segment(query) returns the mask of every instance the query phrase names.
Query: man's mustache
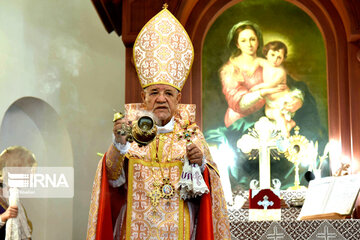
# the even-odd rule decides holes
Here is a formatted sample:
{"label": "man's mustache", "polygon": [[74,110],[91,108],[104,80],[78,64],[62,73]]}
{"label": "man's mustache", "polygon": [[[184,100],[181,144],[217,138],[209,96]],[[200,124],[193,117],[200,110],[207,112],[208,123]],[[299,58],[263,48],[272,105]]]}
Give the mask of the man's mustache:
{"label": "man's mustache", "polygon": [[161,105],[159,106],[155,106],[154,110],[159,109],[169,109],[169,107],[165,105]]}

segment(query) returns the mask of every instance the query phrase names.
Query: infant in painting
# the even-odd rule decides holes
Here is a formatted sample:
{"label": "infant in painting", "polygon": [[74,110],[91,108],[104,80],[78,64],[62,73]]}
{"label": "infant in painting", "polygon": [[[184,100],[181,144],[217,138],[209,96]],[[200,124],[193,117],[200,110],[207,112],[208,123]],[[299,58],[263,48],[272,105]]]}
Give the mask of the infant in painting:
{"label": "infant in painting", "polygon": [[287,56],[287,47],[282,41],[272,41],[263,46],[263,53],[266,58],[263,62],[263,82],[250,89],[250,91],[259,91],[261,96],[261,89],[266,89],[275,88],[282,85],[282,90],[265,96],[266,103],[265,106],[265,115],[271,120],[275,121],[277,127],[281,132],[284,137],[289,137],[291,129],[296,125],[295,121],[292,118],[295,113],[289,111],[285,108],[286,104],[292,102],[295,97],[303,100],[303,95],[301,91],[297,89],[292,90],[287,86],[286,77],[286,72],[282,65],[283,61]]}

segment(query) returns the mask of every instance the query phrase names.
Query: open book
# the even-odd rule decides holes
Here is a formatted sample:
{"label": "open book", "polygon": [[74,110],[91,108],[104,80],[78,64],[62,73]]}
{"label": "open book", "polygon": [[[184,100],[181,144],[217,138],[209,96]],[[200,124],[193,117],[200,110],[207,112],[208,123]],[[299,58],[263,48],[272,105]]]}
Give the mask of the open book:
{"label": "open book", "polygon": [[300,213],[299,218],[301,220],[326,219],[343,219],[351,216],[360,188],[360,173],[355,175],[351,175],[336,177],[328,177],[317,179],[310,181],[306,195],[305,201]]}

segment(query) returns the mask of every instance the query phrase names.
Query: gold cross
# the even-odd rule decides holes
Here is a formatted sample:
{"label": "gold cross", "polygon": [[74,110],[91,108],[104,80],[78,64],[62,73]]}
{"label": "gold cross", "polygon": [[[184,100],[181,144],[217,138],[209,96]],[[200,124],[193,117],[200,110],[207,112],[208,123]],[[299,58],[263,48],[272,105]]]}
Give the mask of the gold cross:
{"label": "gold cross", "polygon": [[188,126],[187,124],[184,129],[183,133],[179,133],[177,134],[178,138],[178,140],[185,139],[187,143],[187,144],[191,144],[191,136],[196,134],[196,129],[190,129],[189,131]]}
{"label": "gold cross", "polygon": [[148,198],[149,196],[151,200],[151,204],[155,207],[158,206],[160,198],[162,197],[162,194],[160,190],[160,184],[158,182],[154,182],[153,184],[154,188],[151,192],[148,192]]}

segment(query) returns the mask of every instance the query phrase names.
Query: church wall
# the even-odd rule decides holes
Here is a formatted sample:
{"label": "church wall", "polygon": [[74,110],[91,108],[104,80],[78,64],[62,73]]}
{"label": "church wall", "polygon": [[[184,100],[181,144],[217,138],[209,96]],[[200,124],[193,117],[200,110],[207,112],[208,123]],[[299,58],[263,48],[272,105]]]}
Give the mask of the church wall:
{"label": "church wall", "polygon": [[[105,152],[111,142],[111,134],[113,109],[123,110],[125,77],[125,49],[120,38],[114,34],[104,34],[104,29],[91,2],[78,0],[70,1],[34,1],[19,0],[4,2],[0,9],[0,152],[9,145],[23,145],[33,151],[37,157],[38,166],[74,166],[75,190],[74,199],[58,199],[54,201],[35,199],[23,201],[34,227],[33,239],[84,239],[86,235],[87,222],[92,184],[98,160],[97,152]],[[53,233],[62,233],[55,238]],[[50,121],[54,125],[48,127]],[[35,100],[36,104],[30,104]]]}
{"label": "church wall", "polygon": [[[95,152],[105,152],[111,140],[112,117],[113,109],[122,110],[125,96],[125,68],[127,63],[127,79],[134,79],[135,73],[131,61],[131,48],[126,49],[128,53],[125,58],[125,49],[121,40],[115,33],[107,34],[95,10],[90,1],[39,1],[14,0],[2,3],[0,9],[0,125],[0,151],[10,144],[16,144],[16,140],[35,152],[39,165],[63,163],[73,165],[75,176],[75,195],[72,201],[72,216],[63,216],[61,210],[64,205],[52,206],[53,210],[42,214],[28,214],[38,232],[37,223],[47,221],[43,219],[57,218],[64,221],[71,221],[72,229],[68,228],[64,231],[70,231],[73,239],[84,239],[86,234],[87,217],[94,174],[99,158]],[[50,112],[41,113],[36,109],[39,105],[34,105],[25,111],[15,104],[20,98],[31,97],[48,104],[63,124],[70,143],[69,158],[62,161],[57,157],[46,159],[48,155],[55,154],[51,151],[53,143],[46,142],[37,122],[32,115],[41,114],[45,123],[52,118]],[[356,44],[350,44],[347,50],[349,65],[340,69],[349,69],[349,107],[342,122],[343,128],[350,128],[351,144],[345,143],[351,146],[351,158],[356,160],[359,155],[359,121],[360,117],[357,104],[359,99],[359,59],[359,42]],[[210,17],[216,17],[217,11],[212,11],[203,18],[206,9],[201,5],[207,2],[197,1],[185,1],[181,3],[192,4],[179,8],[184,14],[176,14],[189,32],[195,34],[200,20],[208,23]],[[190,84],[191,79],[184,88],[184,102],[200,103],[190,97],[193,90],[197,95],[200,82]],[[50,239],[46,232],[59,231],[60,225],[41,226],[42,234],[34,235],[34,239]],[[333,1],[314,1],[318,6],[336,4],[340,2],[350,2],[355,4],[355,0]],[[131,87],[128,99],[139,99],[140,94]],[[345,17],[341,17],[347,31],[358,29],[358,25],[351,28]],[[30,209],[44,205],[40,201],[24,206]],[[347,41],[356,41],[358,34],[347,36]],[[191,78],[201,79],[201,74],[198,70]],[[342,4],[339,12],[346,15],[346,8]],[[224,6],[232,1],[214,1]],[[22,126],[28,131],[11,131]],[[347,97],[347,91],[342,91],[340,97]],[[194,39],[201,44],[202,35]],[[337,95],[333,103],[328,105],[337,105]],[[309,3],[313,1],[289,1],[300,2]],[[340,125],[336,122],[334,130]],[[59,135],[54,130],[53,135]],[[348,81],[346,77],[341,81]],[[341,44],[346,45],[343,39]],[[136,81],[135,86],[139,88]],[[356,170],[360,169],[358,164]],[[7,129],[3,130],[4,125]]]}

